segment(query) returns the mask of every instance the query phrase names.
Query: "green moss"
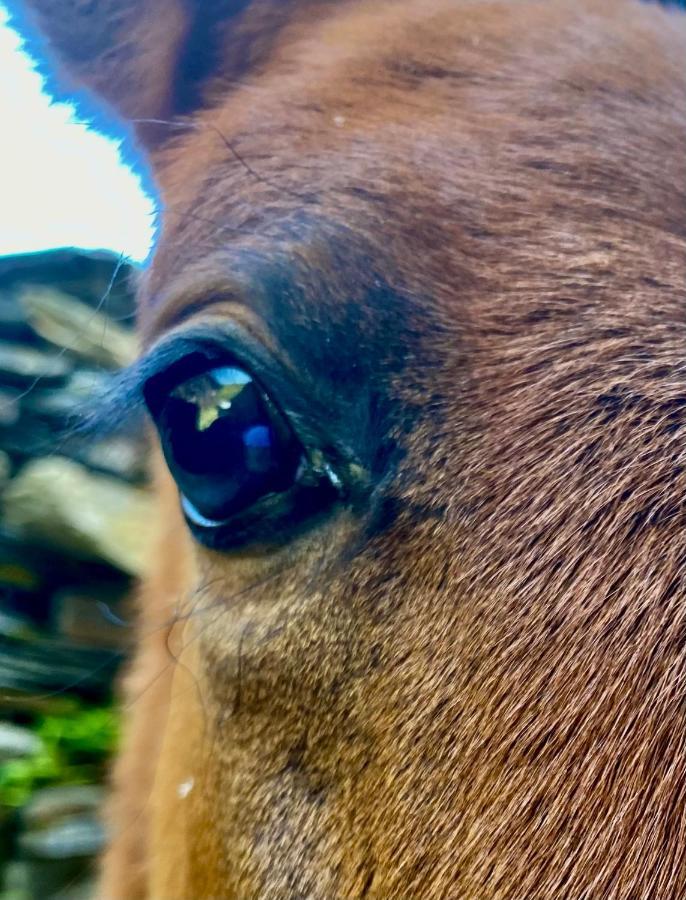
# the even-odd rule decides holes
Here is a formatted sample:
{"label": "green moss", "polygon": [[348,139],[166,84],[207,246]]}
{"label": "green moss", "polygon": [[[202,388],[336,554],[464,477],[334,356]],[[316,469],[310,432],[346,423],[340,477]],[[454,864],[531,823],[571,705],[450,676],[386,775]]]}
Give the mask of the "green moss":
{"label": "green moss", "polygon": [[38,718],[33,729],[42,742],[38,752],[29,757],[10,761],[0,766],[0,806],[17,807],[23,805],[35,789],[50,785],[93,783],[102,780],[107,762],[116,747],[118,736],[118,715],[112,708],[93,708],[81,707],[71,715],[46,715]]}

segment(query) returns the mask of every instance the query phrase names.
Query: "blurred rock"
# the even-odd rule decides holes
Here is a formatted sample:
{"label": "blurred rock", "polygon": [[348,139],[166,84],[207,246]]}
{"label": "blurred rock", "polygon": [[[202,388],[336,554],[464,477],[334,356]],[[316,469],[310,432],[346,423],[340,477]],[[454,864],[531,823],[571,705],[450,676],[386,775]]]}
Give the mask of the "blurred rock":
{"label": "blurred rock", "polygon": [[20,399],[21,391],[9,389],[0,389],[0,428],[14,426],[19,419],[20,413]]}
{"label": "blurred rock", "polygon": [[51,287],[28,285],[21,289],[19,296],[29,322],[37,334],[58,347],[65,348],[84,360],[109,368],[122,367],[132,362],[136,355],[136,338],[132,332],[121,327],[108,316],[80,302],[71,296]]}
{"label": "blurred rock", "polygon": [[67,418],[76,412],[80,412],[102,389],[111,374],[89,367],[77,368],[58,389],[44,390],[39,385],[37,390],[30,391],[21,398],[21,407],[24,412],[42,417],[63,427]]}
{"label": "blurred rock", "polygon": [[36,419],[29,419],[23,416],[17,424],[9,428],[0,428],[0,445],[17,463],[39,455],[47,455],[53,450],[58,439],[55,429],[47,424]]}
{"label": "blurred rock", "polygon": [[103,585],[92,585],[89,590],[79,587],[66,588],[58,592],[53,599],[54,620],[55,630],[65,638],[76,643],[88,645],[92,647],[107,647],[124,648],[129,645],[131,638],[131,625],[117,615],[115,610],[121,611],[122,599],[121,593]]}
{"label": "blurred rock", "polygon": [[[143,428],[99,440],[79,427],[92,404],[96,404],[108,376],[93,369],[77,371],[56,389],[45,390],[39,384],[18,399],[10,396],[7,404],[3,404],[3,397],[0,391],[0,447],[12,455],[15,460],[21,461],[38,456],[56,453],[82,463],[91,469],[136,483],[146,480],[147,456],[147,440]],[[7,424],[2,422],[4,413]]]}
{"label": "blurred rock", "polygon": [[44,829],[24,832],[19,839],[20,850],[27,855],[56,860],[77,857],[90,857],[98,853],[104,844],[104,830],[102,825],[91,817],[76,817]]}
{"label": "blurred rock", "polygon": [[43,788],[35,792],[28,804],[22,809],[22,820],[25,827],[32,830],[44,828],[74,815],[97,817],[104,799],[104,792],[101,787],[93,785],[69,785]]}
{"label": "blurred rock", "polygon": [[9,479],[12,467],[10,458],[4,451],[0,450],[0,493],[4,486]]}
{"label": "blurred rock", "polygon": [[79,418],[88,408],[88,401],[71,392],[67,384],[64,390],[48,392],[34,392],[33,396],[22,401],[25,413],[9,434],[0,427],[0,444],[16,458],[21,459],[57,452],[61,455],[82,463],[94,471],[112,475],[130,482],[143,482],[147,477],[147,445],[146,434],[140,429],[132,434],[127,433],[109,437],[105,440],[96,440],[93,435],[79,428]]}
{"label": "blurred rock", "polygon": [[26,321],[26,314],[17,297],[4,291],[0,291],[0,334],[3,340],[24,343],[36,343],[36,335]]}
{"label": "blurred rock", "polygon": [[75,714],[78,710],[78,706],[73,696],[62,694],[44,695],[32,694],[3,687],[0,691],[0,712],[17,713],[36,715],[52,715],[63,716]]}
{"label": "blurred rock", "polygon": [[52,424],[56,432],[64,428],[67,421],[79,408],[83,402],[83,398],[74,395],[70,389],[68,381],[58,390],[33,390],[29,392],[22,398],[21,407],[24,417],[36,417]]}
{"label": "blurred rock", "polygon": [[66,450],[78,461],[83,463],[93,471],[113,475],[130,483],[142,483],[147,477],[147,462],[146,445],[143,439],[136,440],[128,437],[111,437],[106,441],[96,442],[85,440],[77,448],[67,444]]}
{"label": "blurred rock", "polygon": [[[132,277],[136,271],[111,254],[68,249],[0,258],[0,717],[12,717],[12,724],[0,726],[0,760],[35,751],[37,738],[23,725],[39,717],[78,715],[84,704],[111,702],[113,680],[132,630],[120,623],[133,574],[139,572],[145,561],[150,502],[146,493],[134,486],[145,480],[146,450],[143,431],[98,441],[78,428],[80,418],[112,376],[112,369],[130,361],[135,353]],[[102,792],[90,785],[39,790],[22,812],[0,806],[0,883],[0,900],[91,900],[93,892],[94,859],[104,839],[97,814]]]}
{"label": "blurred rock", "polygon": [[33,460],[11,481],[4,493],[3,502],[5,522],[26,537],[37,539],[85,558],[104,560],[130,574],[143,572],[149,549],[149,525],[153,517],[151,496],[143,490],[124,484],[112,478],[91,473],[83,466],[61,457]]}
{"label": "blurred rock", "polygon": [[107,695],[110,689],[113,675],[121,661],[121,654],[113,650],[85,648],[54,638],[36,638],[30,641],[5,638],[0,634],[0,697],[7,691],[26,694],[39,699],[66,691],[78,689],[80,695],[96,700]]}
{"label": "blurred rock", "polygon": [[74,897],[73,888],[89,880],[92,875],[94,857],[99,853],[104,844],[104,830],[102,825],[95,817],[85,815],[71,817],[47,827],[20,833],[17,844],[24,870],[14,874],[15,885],[25,891],[27,900],[54,900]]}
{"label": "blurred rock", "polygon": [[92,306],[100,308],[118,322],[132,322],[134,309],[132,276],[136,269],[114,254],[104,251],[92,251],[86,252],[71,248],[60,248],[42,252],[0,258],[0,296],[11,298],[26,284],[40,284],[58,288]]}
{"label": "blurred rock", "polygon": [[46,352],[20,344],[13,344],[2,342],[0,346],[0,382],[4,385],[19,385],[23,387],[29,387],[34,382],[38,381],[45,385],[63,381],[73,369],[73,365],[68,358],[53,351]]}
{"label": "blurred rock", "polygon": [[9,760],[35,755],[41,748],[41,740],[29,730],[16,725],[0,721],[0,764]]}
{"label": "blurred rock", "polygon": [[4,637],[22,640],[30,640],[37,636],[36,630],[27,618],[0,610],[0,634]]}

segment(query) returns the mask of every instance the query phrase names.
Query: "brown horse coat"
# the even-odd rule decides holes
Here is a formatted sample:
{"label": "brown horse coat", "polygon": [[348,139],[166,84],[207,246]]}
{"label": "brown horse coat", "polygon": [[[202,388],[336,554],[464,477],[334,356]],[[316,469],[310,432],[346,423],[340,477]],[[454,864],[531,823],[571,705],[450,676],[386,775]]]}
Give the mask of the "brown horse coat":
{"label": "brown horse coat", "polygon": [[162,202],[162,234],[140,291],[140,324],[146,348],[194,329],[227,336],[238,356],[256,346],[270,390],[294,397],[303,426],[337,451],[347,493],[313,524],[226,552],[207,549],[190,537],[165,465],[158,465],[160,545],[143,589],[139,652],[128,682],[129,733],[115,771],[111,845],[104,862],[103,899],[397,898],[493,900],[679,900],[686,895],[686,595],[686,297],[686,18],[677,10],[625,0],[29,0],[66,77],[88,86],[135,127],[149,155]]}

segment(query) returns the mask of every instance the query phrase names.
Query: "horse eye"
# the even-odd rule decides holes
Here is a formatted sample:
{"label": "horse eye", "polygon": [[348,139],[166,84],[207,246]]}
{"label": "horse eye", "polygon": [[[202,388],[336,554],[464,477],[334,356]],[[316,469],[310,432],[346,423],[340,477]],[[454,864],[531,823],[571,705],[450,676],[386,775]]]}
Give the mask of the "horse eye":
{"label": "horse eye", "polygon": [[295,484],[304,451],[284,417],[247,371],[234,365],[220,365],[186,378],[167,391],[153,412],[167,463],[180,491],[183,510],[191,524],[201,527],[216,526],[267,496],[286,492]]}

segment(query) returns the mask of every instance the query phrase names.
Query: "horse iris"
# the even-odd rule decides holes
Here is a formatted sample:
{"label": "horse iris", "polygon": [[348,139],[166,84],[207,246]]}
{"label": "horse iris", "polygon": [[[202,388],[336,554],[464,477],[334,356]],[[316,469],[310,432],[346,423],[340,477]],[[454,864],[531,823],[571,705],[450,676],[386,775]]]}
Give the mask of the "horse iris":
{"label": "horse iris", "polygon": [[279,411],[246,371],[234,366],[220,366],[208,369],[181,382],[169,392],[156,418],[165,457],[182,495],[186,514],[201,520],[221,521],[250,506],[266,495],[286,491],[293,485],[303,450]]}

